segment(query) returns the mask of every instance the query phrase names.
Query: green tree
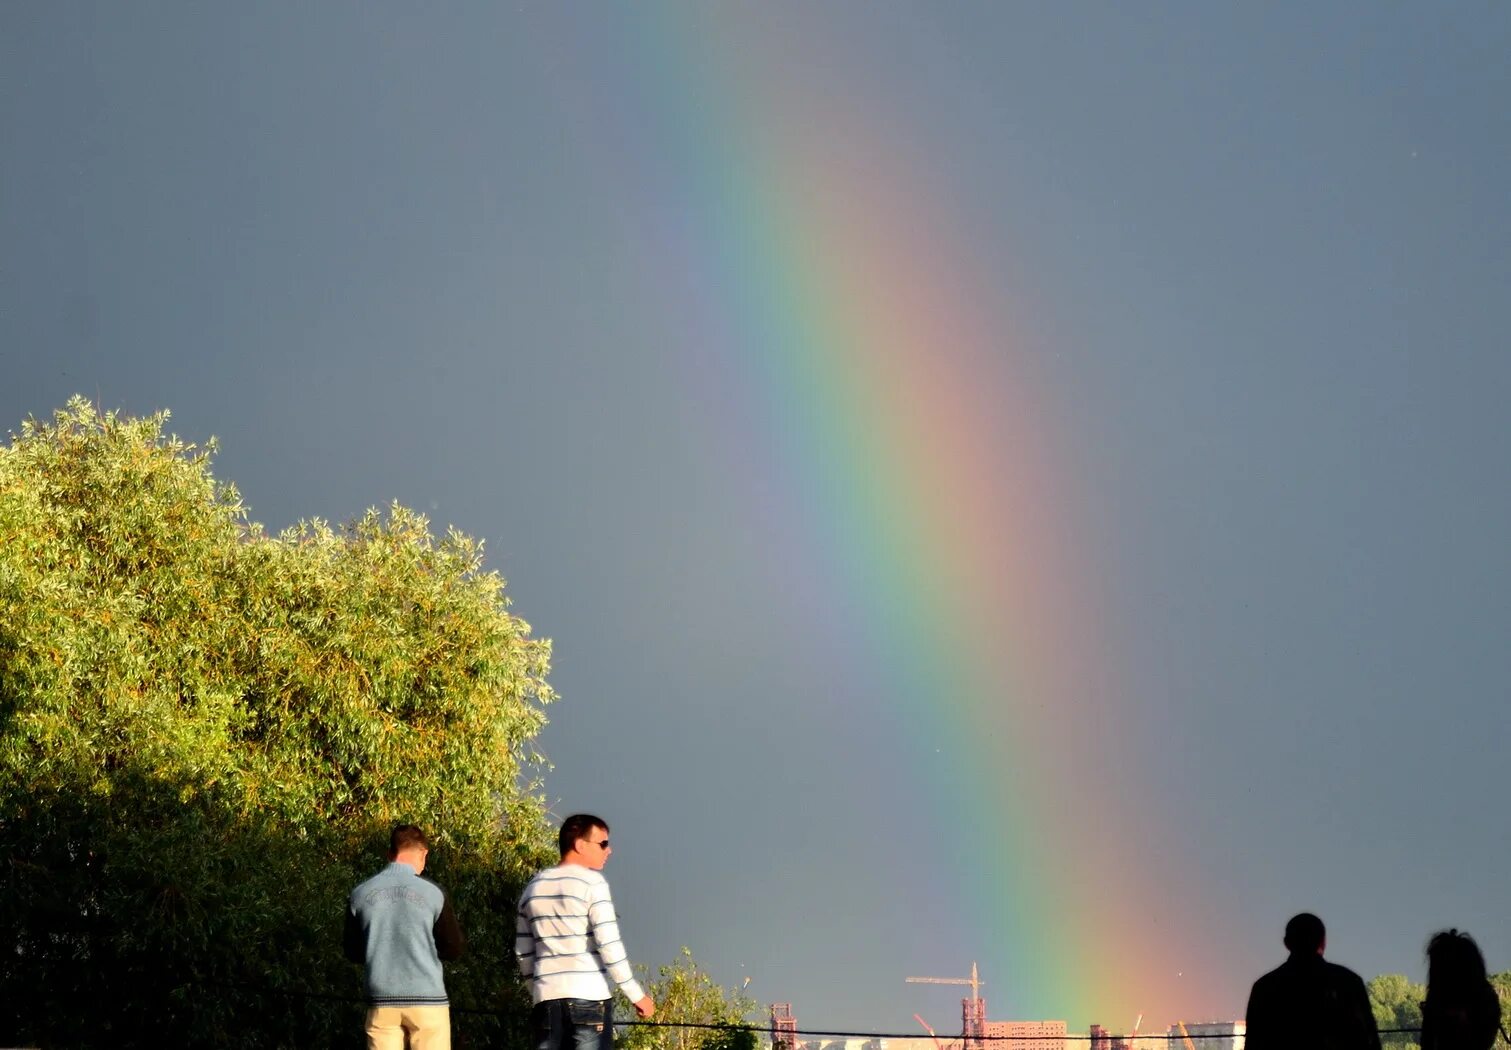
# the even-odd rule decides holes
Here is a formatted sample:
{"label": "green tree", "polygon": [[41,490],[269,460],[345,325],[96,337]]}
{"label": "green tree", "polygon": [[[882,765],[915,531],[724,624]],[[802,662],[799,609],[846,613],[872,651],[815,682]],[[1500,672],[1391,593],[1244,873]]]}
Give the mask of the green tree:
{"label": "green tree", "polygon": [[648,982],[647,990],[658,1006],[652,1022],[661,1025],[712,1025],[721,1027],[657,1027],[652,1024],[627,1026],[618,1044],[619,1050],[754,1050],[757,1042],[749,1020],[757,1005],[740,989],[726,989],[700,968],[687,947],[683,947],[676,962],[660,967],[656,978]]}
{"label": "green tree", "polygon": [[[1413,1033],[1421,1027],[1421,1003],[1425,995],[1425,987],[1411,982],[1402,974],[1387,974],[1378,976],[1369,981],[1367,986],[1376,1024],[1384,1032],[1393,1029],[1410,1029]],[[1415,1034],[1382,1034],[1382,1044],[1395,1050],[1417,1050],[1418,1045]]]}
{"label": "green tree", "polygon": [[358,1040],[360,973],[340,956],[340,928],[347,890],[379,865],[390,825],[412,819],[433,834],[433,875],[452,893],[470,940],[469,958],[447,970],[453,1003],[502,1012],[454,1016],[459,1046],[518,1036],[525,1009],[518,982],[508,981],[513,901],[525,877],[554,856],[533,770],[540,766],[531,742],[544,720],[550,647],[509,611],[502,578],[483,569],[481,544],[454,531],[436,539],[424,518],[396,505],[339,529],[311,520],[273,538],[249,520],[236,489],[211,475],[211,454],[164,433],[167,415],[126,419],[76,398],[49,422],[29,421],[0,453],[0,926],[0,1041],[65,1045],[334,1045]]}
{"label": "green tree", "polygon": [[1491,983],[1496,991],[1501,1004],[1502,1027],[1495,1044],[1496,1050],[1506,1050],[1511,1047],[1511,1043],[1506,1038],[1506,1033],[1511,1027],[1511,971],[1506,971],[1489,976]]}

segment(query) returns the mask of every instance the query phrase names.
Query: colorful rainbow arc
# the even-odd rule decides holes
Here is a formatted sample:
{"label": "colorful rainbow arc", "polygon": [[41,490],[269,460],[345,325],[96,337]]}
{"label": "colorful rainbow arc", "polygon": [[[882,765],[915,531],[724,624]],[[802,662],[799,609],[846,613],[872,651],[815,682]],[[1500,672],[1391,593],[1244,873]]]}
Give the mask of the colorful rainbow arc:
{"label": "colorful rainbow arc", "polygon": [[[869,103],[787,84],[741,83],[735,70],[757,68],[714,37],[692,40],[666,7],[654,19],[624,27],[634,43],[618,42],[619,72],[562,87],[586,114],[614,106],[615,143],[637,138],[636,160],[665,220],[664,241],[698,277],[685,299],[745,394],[743,427],[757,434],[813,547],[809,564],[830,566],[830,577],[815,584],[855,613],[854,645],[887,661],[872,677],[904,740],[924,736],[946,743],[953,760],[918,764],[927,811],[964,815],[959,799],[972,798],[996,828],[994,856],[957,857],[952,895],[977,922],[985,945],[1009,945],[993,983],[1036,1014],[1084,1023],[1094,1010],[1136,1011],[1120,987],[1128,954],[1106,946],[1133,941],[1128,912],[1152,891],[1142,875],[1089,859],[1130,825],[1113,786],[1082,759],[1084,740],[1106,739],[1117,714],[1099,678],[1091,583],[1077,575],[1055,420],[1067,418],[1013,342],[1011,308],[978,281],[967,237],[918,168],[919,151]],[[645,97],[609,101],[608,84],[639,84]]]}

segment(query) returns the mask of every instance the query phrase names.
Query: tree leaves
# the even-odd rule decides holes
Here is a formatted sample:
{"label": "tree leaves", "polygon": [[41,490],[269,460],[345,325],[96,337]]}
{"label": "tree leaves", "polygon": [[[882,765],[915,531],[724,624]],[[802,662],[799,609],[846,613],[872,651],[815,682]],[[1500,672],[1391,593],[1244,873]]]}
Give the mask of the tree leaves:
{"label": "tree leaves", "polygon": [[757,1005],[740,989],[725,989],[698,965],[685,945],[674,963],[660,967],[656,978],[648,982],[648,992],[657,1004],[653,1022],[663,1025],[692,1024],[728,1027],[694,1028],[630,1026],[618,1044],[619,1050],[754,1050],[756,1040],[747,1020]]}
{"label": "tree leaves", "polygon": [[212,476],[210,452],[165,433],[167,414],[127,419],[75,398],[49,422],[28,421],[0,456],[0,857],[8,951],[0,954],[0,1038],[75,1045],[332,1044],[360,1031],[352,1007],[316,995],[357,995],[356,973],[340,959],[339,927],[347,889],[381,863],[388,827],[403,820],[422,824],[436,843],[432,866],[467,921],[472,960],[447,977],[456,1000],[496,1002],[508,963],[510,916],[496,905],[552,854],[530,743],[544,721],[551,647],[510,611],[502,578],[484,568],[481,544],[453,530],[437,540],[424,517],[396,504],[340,528],[312,519],[271,538],[250,519],[236,489]]}

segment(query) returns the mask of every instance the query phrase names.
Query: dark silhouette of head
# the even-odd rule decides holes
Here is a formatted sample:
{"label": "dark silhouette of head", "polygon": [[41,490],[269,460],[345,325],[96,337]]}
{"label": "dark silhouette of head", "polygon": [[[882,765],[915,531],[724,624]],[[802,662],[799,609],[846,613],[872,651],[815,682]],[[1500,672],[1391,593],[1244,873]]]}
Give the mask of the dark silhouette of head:
{"label": "dark silhouette of head", "polygon": [[1456,991],[1468,989],[1478,989],[1487,979],[1486,966],[1481,952],[1472,937],[1455,929],[1448,929],[1434,934],[1426,948],[1429,994],[1442,995],[1446,993],[1457,998]]}
{"label": "dark silhouette of head", "polygon": [[589,837],[594,828],[600,828],[607,832],[610,827],[602,819],[590,814],[574,814],[563,821],[558,836],[559,853],[564,857],[573,850],[579,840]]}
{"label": "dark silhouette of head", "polygon": [[1326,932],[1322,919],[1311,913],[1300,913],[1290,919],[1285,928],[1284,945],[1292,955],[1310,956],[1320,954],[1325,946]]}

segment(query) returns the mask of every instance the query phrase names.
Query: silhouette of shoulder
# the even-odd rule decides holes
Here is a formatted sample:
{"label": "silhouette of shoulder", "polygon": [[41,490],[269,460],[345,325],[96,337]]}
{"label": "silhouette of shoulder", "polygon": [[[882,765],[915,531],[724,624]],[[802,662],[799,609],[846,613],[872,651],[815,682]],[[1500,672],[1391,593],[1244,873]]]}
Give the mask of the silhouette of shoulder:
{"label": "silhouette of shoulder", "polygon": [[1253,987],[1247,1012],[1250,1050],[1284,1047],[1293,1050],[1303,1047],[1376,1048],[1379,1044],[1364,982],[1353,970],[1317,957],[1293,958],[1258,979]]}
{"label": "silhouette of shoulder", "polygon": [[1255,984],[1255,989],[1276,990],[1298,987],[1315,987],[1362,988],[1365,984],[1356,973],[1347,967],[1318,958],[1301,960],[1292,958],[1261,977]]}
{"label": "silhouette of shoulder", "polygon": [[1423,1005],[1422,1050],[1490,1050],[1500,1029],[1502,1012],[1499,998],[1494,988],[1488,981],[1483,981],[1464,1002],[1453,1002],[1434,996],[1431,991]]}

